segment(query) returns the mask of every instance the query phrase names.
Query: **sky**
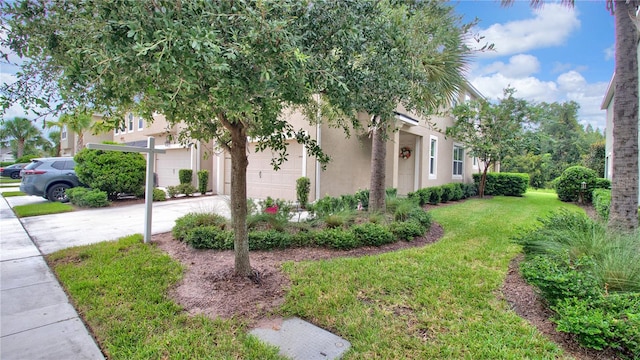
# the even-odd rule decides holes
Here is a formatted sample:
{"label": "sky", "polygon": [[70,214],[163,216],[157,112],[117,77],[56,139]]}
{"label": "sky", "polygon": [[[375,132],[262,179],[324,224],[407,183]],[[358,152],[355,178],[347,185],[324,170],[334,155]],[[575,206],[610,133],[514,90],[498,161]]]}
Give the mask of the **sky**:
{"label": "sky", "polygon": [[[606,9],[605,0],[586,1],[576,0],[574,8],[563,6],[552,0],[547,0],[541,9],[531,9],[529,1],[517,0],[512,7],[501,7],[499,0],[457,0],[450,2],[466,24],[478,19],[473,33],[484,37],[482,41],[494,44],[495,51],[477,52],[471,60],[466,73],[467,80],[487,98],[494,101],[500,98],[505,87],[510,86],[516,89],[516,97],[535,102],[555,102],[576,101],[580,106],[578,119],[580,123],[604,130],[606,115],[600,107],[614,68],[614,18]],[[0,83],[14,82],[17,68],[0,63]],[[18,106],[14,106],[5,114],[5,118],[23,116],[34,118]]]}
{"label": "sky", "polygon": [[[580,106],[578,119],[581,124],[604,130],[607,115],[600,107],[614,69],[614,18],[606,9],[605,0],[594,1],[576,0],[573,9],[551,0],[547,0],[541,9],[533,9],[528,1],[518,0],[510,7],[501,7],[500,2],[493,0],[453,1],[456,11],[466,24],[478,18],[473,33],[484,37],[481,43],[493,43],[496,51],[475,52],[466,74],[468,81],[487,98],[493,100],[500,98],[505,87],[510,86],[516,89],[515,97],[534,102],[555,102],[576,101]],[[477,48],[479,44],[471,42]]]}

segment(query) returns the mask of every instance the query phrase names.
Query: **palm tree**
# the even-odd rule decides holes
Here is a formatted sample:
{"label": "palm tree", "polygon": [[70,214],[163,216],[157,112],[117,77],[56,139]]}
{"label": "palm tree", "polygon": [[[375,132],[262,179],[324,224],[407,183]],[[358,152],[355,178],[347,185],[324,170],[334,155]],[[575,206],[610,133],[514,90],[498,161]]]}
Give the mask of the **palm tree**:
{"label": "palm tree", "polygon": [[51,151],[51,155],[56,157],[60,156],[61,150],[61,138],[60,140],[61,132],[58,130],[50,130],[47,136],[51,144],[53,145]]}
{"label": "palm tree", "polygon": [[6,121],[0,129],[0,138],[4,141],[10,141],[15,142],[16,148],[16,158],[20,158],[24,155],[25,145],[28,142],[32,140],[37,140],[41,135],[40,130],[34,126],[31,120],[21,117],[16,117],[16,118]]}
{"label": "palm tree", "polygon": [[[638,141],[638,125],[639,121],[638,106],[638,28],[634,22],[640,1],[636,0],[606,0],[606,7],[613,13],[615,20],[615,71],[613,129],[613,166],[611,202],[608,228],[626,231],[634,231],[638,226],[638,196],[639,192]],[[531,0],[532,7],[542,5],[543,0]],[[574,0],[562,0],[566,5],[574,6]],[[511,5],[515,0],[502,0],[503,5]]]}
{"label": "palm tree", "polygon": [[76,136],[76,152],[84,148],[84,132],[93,128],[92,117],[88,112],[78,112],[70,114],[64,114],[56,121],[47,121],[47,127],[56,127],[60,129],[66,127],[68,131],[73,132]]}

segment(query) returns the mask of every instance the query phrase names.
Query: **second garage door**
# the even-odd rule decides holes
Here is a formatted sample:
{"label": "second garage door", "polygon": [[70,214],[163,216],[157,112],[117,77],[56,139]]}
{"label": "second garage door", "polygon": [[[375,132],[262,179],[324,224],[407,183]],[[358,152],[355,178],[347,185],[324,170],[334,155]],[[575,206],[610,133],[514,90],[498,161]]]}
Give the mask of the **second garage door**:
{"label": "second garage door", "polygon": [[275,199],[283,199],[291,201],[296,201],[296,180],[303,176],[304,156],[302,145],[294,141],[289,143],[287,150],[288,154],[287,161],[283,163],[278,171],[275,171],[271,163],[271,159],[278,156],[268,149],[261,152],[255,152],[255,144],[249,144],[250,153],[248,157],[249,161],[247,172],[247,196],[251,198],[264,199],[269,196]]}
{"label": "second garage door", "polygon": [[180,148],[178,149],[167,149],[166,153],[156,155],[156,172],[158,181],[157,185],[163,187],[179,185],[179,169],[191,169],[191,152],[189,148]]}

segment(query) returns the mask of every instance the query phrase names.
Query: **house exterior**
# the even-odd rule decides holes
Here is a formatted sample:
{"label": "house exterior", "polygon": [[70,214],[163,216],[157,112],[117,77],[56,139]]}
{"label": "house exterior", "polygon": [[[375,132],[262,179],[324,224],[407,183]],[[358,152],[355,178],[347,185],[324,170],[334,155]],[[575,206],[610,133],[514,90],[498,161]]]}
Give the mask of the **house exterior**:
{"label": "house exterior", "polygon": [[[370,185],[372,139],[365,135],[346,137],[342,130],[330,127],[326,124],[310,126],[300,113],[285,114],[296,129],[302,128],[312,137],[331,158],[325,169],[312,158],[308,156],[303,146],[294,141],[289,142],[288,160],[279,171],[274,171],[270,163],[272,156],[270,152],[255,153],[255,143],[250,144],[249,163],[247,173],[247,195],[252,198],[264,198],[268,196],[296,201],[296,180],[301,176],[309,177],[311,184],[310,202],[328,195],[333,196],[352,194],[361,189],[368,189]],[[413,191],[426,187],[441,185],[453,182],[473,182],[472,174],[479,171],[478,161],[468,155],[463,145],[450,138],[445,137],[444,130],[453,124],[454,119],[450,116],[435,116],[425,119],[398,106],[396,113],[396,121],[397,131],[392,134],[387,144],[386,169],[386,188],[393,187],[398,189],[398,195],[404,196]],[[230,158],[226,158],[218,167],[218,174],[225,174],[225,178],[219,178],[217,192],[225,194],[230,193]],[[456,103],[480,98],[481,94],[468,83],[458,95]],[[364,125],[371,117],[367,114],[360,114],[360,119]]]}
{"label": "house exterior", "polygon": [[[294,139],[288,142],[287,159],[278,171],[274,170],[270,160],[277,155],[268,150],[260,152],[256,151],[257,142],[249,142],[247,178],[247,194],[249,198],[263,199],[269,197],[296,201],[296,180],[301,177],[309,177],[311,184],[309,202],[328,195],[335,196],[354,193],[359,190],[369,188],[370,184],[372,140],[365,134],[354,134],[348,139],[343,131],[323,123],[311,126],[301,113],[290,111],[283,114],[295,129],[304,129],[332,159],[325,169]],[[387,144],[386,171],[386,187],[397,187],[400,197],[424,187],[436,186],[454,182],[473,182],[472,174],[479,171],[478,161],[468,155],[463,145],[445,136],[444,131],[453,124],[454,118],[446,115],[424,118],[410,112],[399,106],[396,110],[396,128]],[[157,148],[166,149],[166,154],[156,154],[157,185],[163,187],[178,184],[178,170],[191,169],[195,172],[204,169],[209,170],[210,188],[215,194],[231,194],[231,160],[229,152],[213,151],[213,144],[196,143],[185,146],[174,141],[180,130],[180,125],[170,126],[163,115],[154,115],[153,122],[148,122],[134,114],[127,114],[123,128],[99,135],[85,135],[84,143],[110,141],[137,146],[146,146],[147,136],[155,136]],[[481,94],[469,84],[457,96],[454,104],[480,98]],[[62,143],[64,155],[73,155],[76,151],[72,134],[64,134],[65,138]],[[369,114],[360,114],[359,119],[365,125],[370,118]],[[194,175],[194,186],[197,180]]]}
{"label": "house exterior", "polygon": [[[613,128],[614,104],[615,72],[610,81],[601,105],[601,109],[606,111],[605,145],[605,173],[600,175],[610,180],[612,179],[613,167]],[[639,43],[637,54],[640,63],[640,45]],[[640,114],[639,116],[639,139],[640,137]],[[638,201],[640,204],[640,193],[639,195]],[[640,157],[640,145],[639,147],[639,159]],[[640,169],[639,171],[639,180],[640,178]],[[640,103],[640,96],[639,101]]]}
{"label": "house exterior", "polygon": [[[179,169],[193,169],[193,185],[197,187],[197,171],[204,170],[209,170],[209,182],[208,189],[213,189],[216,176],[208,151],[211,151],[212,146],[198,142],[191,143],[187,145],[181,144],[176,140],[180,129],[180,125],[170,126],[163,115],[154,115],[153,121],[148,121],[132,113],[128,113],[125,118],[124,126],[122,128],[98,134],[92,134],[91,130],[85,131],[83,135],[83,144],[92,143],[101,143],[105,141],[120,143],[132,146],[147,147],[147,137],[151,136],[155,138],[156,148],[165,150],[165,154],[156,154],[154,167],[156,171],[156,185],[162,187],[178,185],[179,181]],[[61,156],[74,156],[79,150],[77,144],[77,135],[63,127],[61,131]],[[96,122],[102,120],[100,115],[94,113],[92,121]]]}

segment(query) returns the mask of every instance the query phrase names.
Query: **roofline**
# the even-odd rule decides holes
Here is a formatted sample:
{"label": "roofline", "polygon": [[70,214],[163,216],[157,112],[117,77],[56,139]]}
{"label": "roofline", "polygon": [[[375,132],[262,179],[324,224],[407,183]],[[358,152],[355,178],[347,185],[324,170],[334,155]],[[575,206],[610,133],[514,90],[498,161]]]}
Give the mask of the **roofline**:
{"label": "roofline", "polygon": [[486,100],[486,97],[482,94],[480,93],[478,89],[477,89],[472,85],[470,81],[465,78],[464,81],[464,86],[475,96],[482,99]]}
{"label": "roofline", "polygon": [[613,99],[614,91],[615,72],[614,72],[608,85],[600,108],[602,110],[606,110]]}

